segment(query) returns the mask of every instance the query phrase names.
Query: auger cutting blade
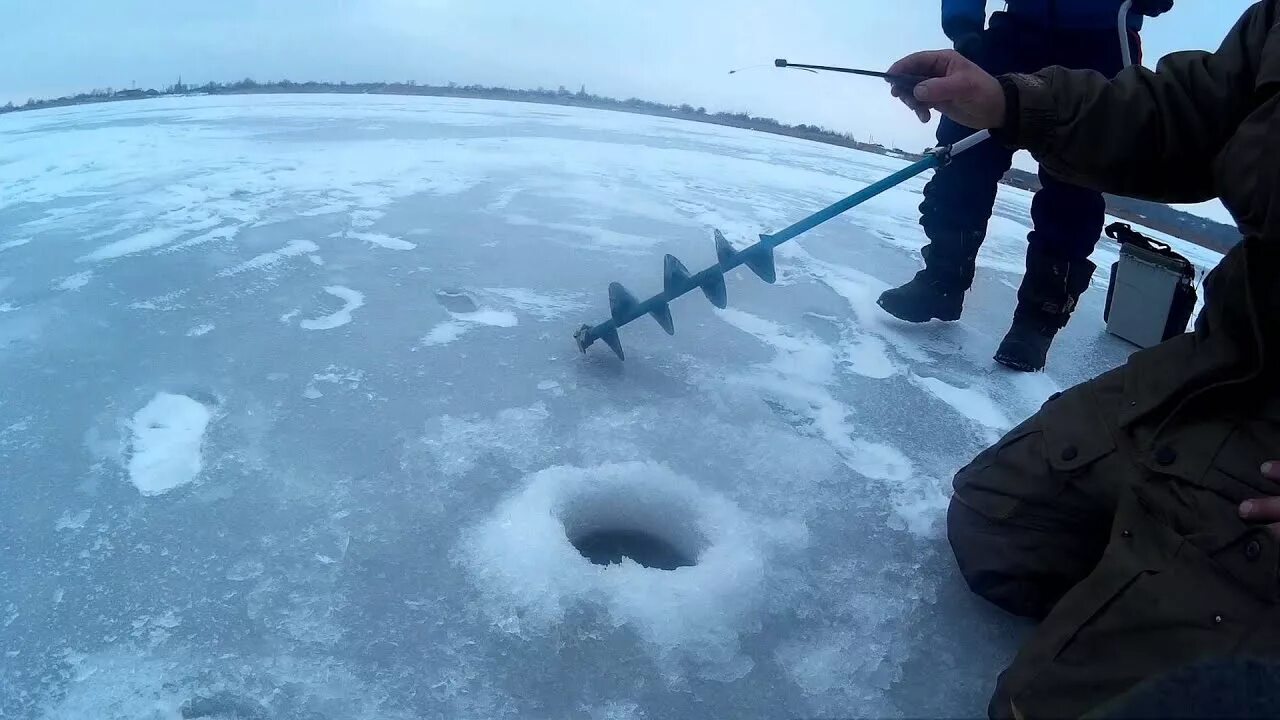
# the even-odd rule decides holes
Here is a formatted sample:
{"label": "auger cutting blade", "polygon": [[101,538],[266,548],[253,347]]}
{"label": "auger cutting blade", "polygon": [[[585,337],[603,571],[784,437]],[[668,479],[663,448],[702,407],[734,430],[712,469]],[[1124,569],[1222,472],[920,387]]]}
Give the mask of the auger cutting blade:
{"label": "auger cutting blade", "polygon": [[674,327],[672,317],[668,303],[661,303],[653,308],[649,313],[658,323],[668,335],[674,335]]}
{"label": "auger cutting blade", "polygon": [[712,304],[718,308],[723,309],[727,306],[727,293],[723,273],[716,273],[702,284],[701,288],[707,298]]}
{"label": "auger cutting blade", "polygon": [[615,353],[620,360],[625,360],[625,357],[616,328],[608,327],[601,331],[599,339],[603,340]]}
{"label": "auger cutting blade", "polygon": [[723,264],[734,255],[735,251],[733,247],[721,232],[717,228],[714,231],[714,237],[718,261]]}
{"label": "auger cutting blade", "polygon": [[743,261],[745,265],[764,281],[771,284],[776,281],[776,269],[771,248],[761,243],[754,248],[744,251],[743,256]]}
{"label": "auger cutting blade", "polygon": [[687,287],[690,280],[690,274],[681,261],[671,254],[667,254],[664,258],[664,293],[669,297],[674,297]]}
{"label": "auger cutting blade", "polygon": [[628,315],[640,302],[623,286],[617,282],[612,282],[608,288],[609,305],[612,318],[616,323],[624,323],[629,319]]}

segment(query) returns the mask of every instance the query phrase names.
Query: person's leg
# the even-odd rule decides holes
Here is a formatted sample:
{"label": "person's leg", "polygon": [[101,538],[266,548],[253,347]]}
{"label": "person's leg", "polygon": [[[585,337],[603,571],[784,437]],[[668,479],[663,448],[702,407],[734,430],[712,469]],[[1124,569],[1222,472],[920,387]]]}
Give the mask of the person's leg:
{"label": "person's leg", "polygon": [[[885,292],[878,300],[881,307],[898,318],[913,322],[923,322],[933,319],[954,320],[960,317],[964,295],[973,281],[977,257],[994,204],[998,182],[1011,165],[1012,151],[998,143],[988,140],[957,156],[948,164],[935,170],[932,178],[925,186],[923,200],[919,207],[921,214],[920,223],[930,243],[921,250],[926,265],[909,284]],[[952,144],[975,131],[944,117],[940,122],[937,137],[940,145]]]}
{"label": "person's leg", "polygon": [[[1088,259],[1101,236],[1105,217],[1105,201],[1100,193],[1063,182],[1041,168],[1039,175],[1042,187],[1034,196],[1031,209],[1032,230],[1028,235],[1027,270],[1018,293],[1018,302],[1011,328],[996,352],[995,359],[1006,366],[1023,371],[1043,370],[1052,340],[1069,319],[1079,297],[1088,287],[1095,267]],[[1093,69],[1112,77],[1123,68],[1116,32],[1088,31],[1061,34],[1048,49],[1043,60],[1068,67]],[[1135,58],[1139,57],[1135,41],[1131,41]]]}
{"label": "person's leg", "polygon": [[1038,371],[1044,368],[1051,343],[1057,332],[1066,325],[1081,295],[1089,285],[1096,266],[1088,259],[1101,235],[1105,213],[1105,202],[1099,193],[1065,183],[1041,169],[1039,176],[1043,187],[1033,197],[1031,213],[1034,229],[1030,232],[1025,273],[1020,287],[1012,325],[996,352],[995,359],[1006,366],[1023,371]]}
{"label": "person's leg", "polygon": [[1036,618],[1043,618],[1066,592],[1093,570],[1107,542],[1118,490],[1130,470],[1116,449],[1115,424],[1124,384],[1120,369],[1061,393],[956,474],[948,516],[948,536],[963,577],[973,591],[1011,613]]}
{"label": "person's leg", "polygon": [[[920,224],[929,242],[921,251],[926,265],[908,284],[883,292],[878,301],[880,306],[895,317],[912,322],[925,322],[932,319],[955,320],[960,317],[965,293],[973,282],[977,257],[994,204],[998,182],[1011,165],[1013,152],[998,142],[988,140],[957,156],[947,165],[936,169],[931,180],[926,184],[920,210]],[[995,13],[992,19],[992,25],[984,34],[977,61],[987,71],[995,74],[1022,69],[1009,64],[1016,55],[1022,34],[1003,21],[1003,13]],[[936,136],[940,145],[953,144],[976,131],[942,117]]]}

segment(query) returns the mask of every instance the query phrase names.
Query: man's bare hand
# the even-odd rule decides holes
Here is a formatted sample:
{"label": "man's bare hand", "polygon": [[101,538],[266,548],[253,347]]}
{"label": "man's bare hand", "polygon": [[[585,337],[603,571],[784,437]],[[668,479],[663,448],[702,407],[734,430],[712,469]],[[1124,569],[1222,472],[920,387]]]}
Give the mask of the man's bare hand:
{"label": "man's bare hand", "polygon": [[[1239,513],[1241,518],[1247,521],[1257,523],[1265,523],[1273,535],[1280,537],[1280,496],[1253,498],[1245,501],[1239,507]],[[1264,477],[1273,481],[1280,482],[1280,461],[1270,461],[1262,464],[1261,472]]]}
{"label": "man's bare hand", "polygon": [[922,122],[929,122],[931,109],[935,109],[960,124],[977,129],[997,128],[1003,124],[1005,113],[1005,100],[1003,90],[996,79],[954,50],[916,52],[903,58],[892,65],[887,72],[925,76],[931,78],[916,85],[913,91],[891,85],[891,93],[914,111]]}

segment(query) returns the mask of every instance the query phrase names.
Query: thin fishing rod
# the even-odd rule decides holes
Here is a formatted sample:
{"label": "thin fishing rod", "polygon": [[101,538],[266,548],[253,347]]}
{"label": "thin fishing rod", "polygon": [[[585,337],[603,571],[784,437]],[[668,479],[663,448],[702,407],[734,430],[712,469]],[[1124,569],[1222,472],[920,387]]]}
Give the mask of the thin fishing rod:
{"label": "thin fishing rod", "polygon": [[813,72],[819,70],[837,72],[884,79],[894,85],[911,88],[929,78],[922,76],[897,73],[890,73],[861,69],[798,63],[792,63],[785,59],[779,58],[774,61],[774,66],[780,68],[790,68],[806,70]]}

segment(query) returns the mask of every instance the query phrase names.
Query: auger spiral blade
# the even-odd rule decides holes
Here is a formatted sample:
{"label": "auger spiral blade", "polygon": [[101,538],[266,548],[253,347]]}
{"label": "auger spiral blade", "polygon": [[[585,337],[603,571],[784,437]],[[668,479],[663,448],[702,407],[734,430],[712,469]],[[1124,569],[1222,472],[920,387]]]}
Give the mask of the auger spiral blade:
{"label": "auger spiral blade", "polygon": [[626,317],[639,306],[639,302],[621,283],[613,282],[608,286],[608,293],[611,316],[615,323],[626,322],[630,318]]}
{"label": "auger spiral blade", "polygon": [[714,238],[717,256],[719,262],[722,266],[726,266],[731,260],[736,251],[719,229],[714,229]]}
{"label": "auger spiral blade", "polygon": [[717,271],[711,274],[709,278],[702,283],[701,288],[707,299],[716,307],[720,309],[726,308],[727,304],[727,292],[723,274]]}
{"label": "auger spiral blade", "polygon": [[642,305],[626,288],[619,283],[615,282],[609,285],[609,296],[611,315],[615,327],[625,324],[639,315],[647,313],[670,335],[674,335],[674,327],[669,305],[659,297],[651,298]]}
{"label": "auger spiral blade", "polygon": [[681,261],[673,255],[667,254],[664,258],[664,294],[670,298],[678,296],[687,290],[691,279],[690,273]]}
{"label": "auger spiral blade", "polygon": [[620,360],[625,360],[625,357],[616,328],[610,327],[601,332],[599,338],[602,340],[613,350]]}
{"label": "auger spiral blade", "polygon": [[776,268],[771,247],[767,245],[768,236],[762,235],[761,242],[751,248],[742,252],[743,263],[762,280],[771,285],[776,282]]}
{"label": "auger spiral blade", "polygon": [[662,303],[649,311],[650,316],[659,324],[668,335],[674,335],[674,324],[668,303]]}

